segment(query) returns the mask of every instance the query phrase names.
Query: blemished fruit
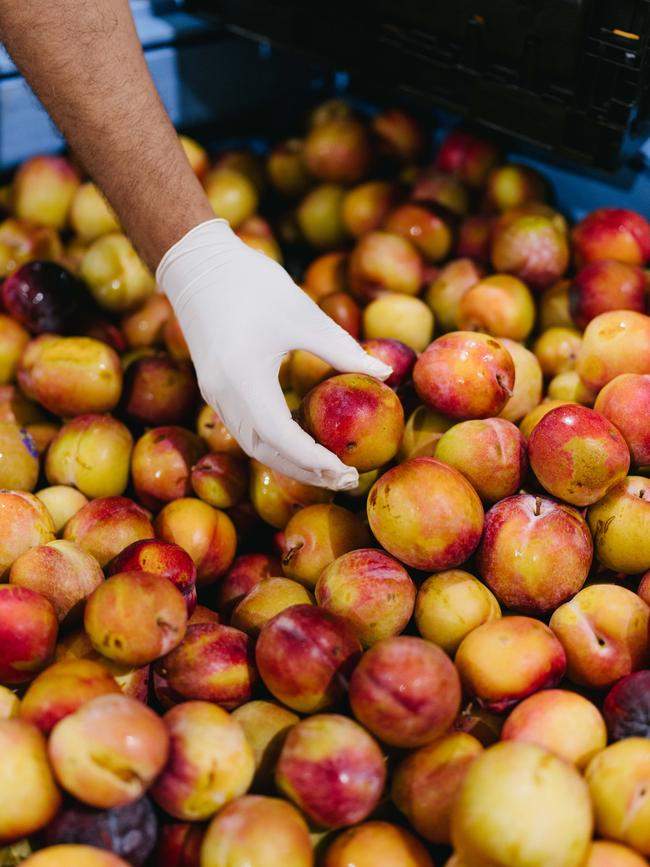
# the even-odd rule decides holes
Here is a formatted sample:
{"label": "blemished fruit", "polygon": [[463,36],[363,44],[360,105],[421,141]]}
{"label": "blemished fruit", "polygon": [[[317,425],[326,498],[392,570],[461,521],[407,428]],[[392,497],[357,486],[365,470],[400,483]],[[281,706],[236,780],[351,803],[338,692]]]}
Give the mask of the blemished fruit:
{"label": "blemished fruit", "polygon": [[28,397],[39,402],[50,412],[68,417],[88,413],[99,413],[111,411],[118,403],[122,387],[122,368],[116,352],[106,344],[91,337],[60,337],[46,333],[32,341],[25,349],[18,369],[18,383]]}
{"label": "blemished fruit", "polygon": [[444,335],[433,342],[420,357],[416,363],[413,377],[418,396],[432,409],[457,420],[496,416],[502,411],[512,394],[515,381],[515,368],[511,355],[497,339],[486,334],[458,331]]}
{"label": "blemished fruit", "polygon": [[[650,306],[650,221],[627,208],[599,208],[569,229],[571,184],[556,198],[547,180],[527,166],[503,162],[499,148],[472,129],[432,130],[401,107],[350,105],[338,97],[321,105],[277,142],[261,129],[253,147],[209,153],[201,143],[180,135],[180,145],[217,215],[228,220],[242,243],[282,264],[311,305],[393,372],[382,383],[277,311],[277,383],[300,436],[337,455],[359,482],[339,492],[293,480],[263,442],[243,441],[234,408],[202,403],[193,361],[176,313],[77,159],[45,155],[26,161],[0,195],[0,867],[345,867],[573,867],[642,867],[650,855]],[[250,410],[267,418],[264,400]]]}
{"label": "blemished fruit", "polygon": [[95,649],[116,662],[135,666],[147,664],[168,653],[180,644],[185,633],[187,621],[186,604],[180,591],[164,576],[139,571],[115,573],[96,589],[87,602],[84,615],[84,627]]}
{"label": "blemished fruit", "polygon": [[48,744],[48,755],[57,780],[64,789],[84,803],[100,808],[109,808],[127,804],[139,799],[162,770],[169,754],[169,735],[162,720],[143,703],[121,694],[109,694],[94,698],[58,722],[52,731]]}
{"label": "blemished fruit", "polygon": [[640,574],[650,569],[650,540],[647,533],[648,522],[650,514],[650,484],[647,478],[640,476],[628,476],[607,491],[607,495],[590,507],[587,513],[587,520],[594,537],[595,554],[599,562],[606,568],[627,574]]}
{"label": "blemished fruit", "polygon": [[584,384],[596,392],[619,375],[628,373],[645,374],[650,373],[650,316],[634,311],[622,310],[601,313],[589,322],[584,332],[576,363],[576,368]]}
{"label": "blemished fruit", "polygon": [[345,463],[363,472],[382,466],[390,461],[396,454],[403,433],[404,421],[403,409],[399,399],[390,388],[372,377],[359,374],[343,374],[329,379],[314,388],[303,400],[300,412],[303,426],[315,439],[335,454]]}
{"label": "blemished fruit", "polygon": [[[388,471],[375,483],[368,496],[368,516],[370,527],[377,539],[387,551],[406,564],[422,570],[439,570],[455,567],[467,560],[479,543],[483,527],[484,514],[480,499],[471,484],[455,469],[433,458],[420,457],[409,460]],[[430,521],[431,514],[439,516],[435,522]]]}
{"label": "blemished fruit", "polygon": [[599,413],[585,407],[574,405],[566,405],[551,410],[536,426],[528,439],[528,454],[531,467],[541,484],[550,494],[576,506],[584,507],[601,500],[609,490],[623,480],[630,466],[630,453],[624,438],[616,427]]}

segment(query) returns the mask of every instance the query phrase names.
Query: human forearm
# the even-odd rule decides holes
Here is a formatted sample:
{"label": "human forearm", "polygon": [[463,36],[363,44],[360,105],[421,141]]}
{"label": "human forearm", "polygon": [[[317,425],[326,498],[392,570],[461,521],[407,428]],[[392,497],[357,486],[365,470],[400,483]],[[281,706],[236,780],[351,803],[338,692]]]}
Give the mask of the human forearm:
{"label": "human forearm", "polygon": [[305,483],[340,489],[356,485],[358,472],[314,441],[292,418],[277,377],[281,360],[292,349],[305,349],[339,369],[386,378],[391,369],[365,353],[358,343],[316,305],[276,262],[247,246],[223,221],[215,220],[208,201],[188,163],[146,69],[127,0],[0,0],[0,33],[15,60],[76,153],[113,206],[129,236],[152,269],[171,302],[190,349],[202,395],[217,412],[249,456]]}
{"label": "human forearm", "polygon": [[126,231],[149,266],[154,269],[165,251],[192,227],[213,216],[210,206],[188,163],[150,77],[135,30],[128,0],[103,0],[91,3],[79,0],[2,0],[0,7],[0,38],[82,163],[109,200]]}

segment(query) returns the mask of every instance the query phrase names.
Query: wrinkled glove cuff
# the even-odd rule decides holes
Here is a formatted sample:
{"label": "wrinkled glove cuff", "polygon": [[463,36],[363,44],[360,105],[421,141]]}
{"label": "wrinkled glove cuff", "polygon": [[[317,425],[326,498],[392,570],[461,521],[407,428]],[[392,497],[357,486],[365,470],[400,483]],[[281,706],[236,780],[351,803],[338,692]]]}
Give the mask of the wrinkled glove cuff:
{"label": "wrinkled glove cuff", "polygon": [[226,253],[230,245],[237,239],[227,220],[216,218],[201,223],[192,228],[165,253],[155,272],[156,283],[167,296],[176,309],[186,297],[192,294],[192,285],[202,277],[206,269],[213,266],[218,258]]}

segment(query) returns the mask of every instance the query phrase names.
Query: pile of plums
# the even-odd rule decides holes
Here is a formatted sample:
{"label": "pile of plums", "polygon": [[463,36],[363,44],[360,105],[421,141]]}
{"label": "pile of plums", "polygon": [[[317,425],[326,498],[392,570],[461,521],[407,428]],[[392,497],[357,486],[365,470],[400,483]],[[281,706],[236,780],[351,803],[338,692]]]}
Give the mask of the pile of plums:
{"label": "pile of plums", "polygon": [[39,156],[23,164],[0,196],[0,600],[0,867],[314,867],[641,867],[650,855],[650,320],[647,314],[650,223],[638,212],[598,209],[573,226],[554,206],[548,182],[529,167],[505,161],[496,144],[468,129],[449,130],[434,155],[428,130],[400,108],[363,117],[345,103],[333,100],[314,109],[301,136],[277,143],[264,158],[244,150],[209,155],[196,141],[181,141],[217,215],[227,218],[244,242],[289,265],[304,291],[370,353],[393,366],[388,382],[334,370],[302,349],[291,352],[280,368],[281,385],[298,424],[360,474],[358,487],[340,494],[301,484],[247,457],[214,411],[202,403],[183,335],[169,305],[95,186],[65,156]]}

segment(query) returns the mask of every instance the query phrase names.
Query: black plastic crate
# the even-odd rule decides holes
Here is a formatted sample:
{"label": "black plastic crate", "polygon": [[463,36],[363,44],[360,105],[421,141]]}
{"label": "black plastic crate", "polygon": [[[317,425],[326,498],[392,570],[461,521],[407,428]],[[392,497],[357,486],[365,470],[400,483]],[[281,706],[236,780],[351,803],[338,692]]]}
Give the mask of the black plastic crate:
{"label": "black plastic crate", "polygon": [[188,0],[193,10],[219,16],[224,23],[239,30],[313,55],[324,63],[351,71],[355,89],[389,97],[402,92],[574,160],[612,171],[636,140],[647,131],[650,118],[650,0],[456,0],[452,3],[418,0],[333,0],[318,6],[294,0]]}

